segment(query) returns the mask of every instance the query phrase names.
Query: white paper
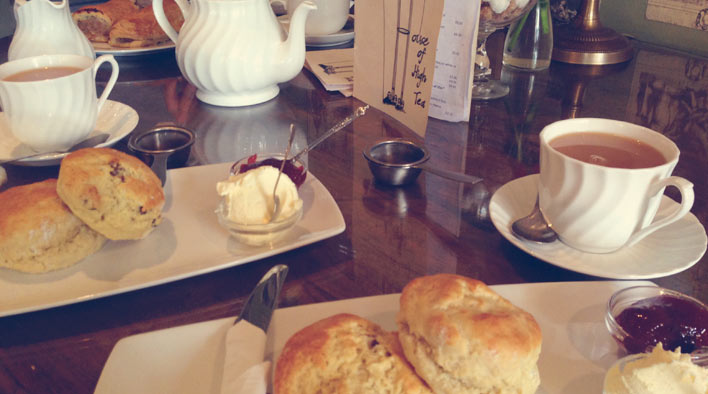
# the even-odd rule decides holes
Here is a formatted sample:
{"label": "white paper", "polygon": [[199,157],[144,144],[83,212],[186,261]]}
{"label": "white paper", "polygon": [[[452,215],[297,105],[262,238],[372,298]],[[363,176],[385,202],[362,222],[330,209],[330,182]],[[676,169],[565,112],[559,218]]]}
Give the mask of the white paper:
{"label": "white paper", "polygon": [[333,91],[352,90],[354,81],[354,51],[351,47],[346,49],[337,49],[313,51],[306,52],[306,60],[305,67],[313,73],[328,91]]}
{"label": "white paper", "polygon": [[469,120],[470,113],[472,82],[473,77],[478,25],[481,0],[449,0],[445,1],[436,54],[436,62],[429,111],[429,116],[442,120],[456,122]]}
{"label": "white paper", "polygon": [[227,331],[225,345],[226,346],[221,389],[221,394],[265,394],[270,371],[270,361],[264,361],[265,347],[267,338],[265,332],[259,328],[244,320],[242,320]]}

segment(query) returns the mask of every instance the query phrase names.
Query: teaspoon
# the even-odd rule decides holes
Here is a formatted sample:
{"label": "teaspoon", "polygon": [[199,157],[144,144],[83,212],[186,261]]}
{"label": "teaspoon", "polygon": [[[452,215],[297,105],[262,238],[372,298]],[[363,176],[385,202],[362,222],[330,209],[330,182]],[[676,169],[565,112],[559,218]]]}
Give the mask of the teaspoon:
{"label": "teaspoon", "polygon": [[[110,136],[108,133],[101,133],[96,135],[89,137],[83,140],[64,151],[41,152],[5,160],[0,161],[0,164],[10,163],[26,159],[43,156],[56,155],[61,155],[67,153],[73,152],[80,149],[93,147],[106,141],[107,141]],[[47,157],[43,159],[52,159],[52,157]]]}
{"label": "teaspoon", "polygon": [[305,148],[296,154],[290,160],[294,162],[304,154],[308,152],[314,148],[322,142],[333,135],[338,132],[351,123],[360,116],[364,115],[369,107],[369,105],[364,105],[366,106],[359,107],[349,116],[343,119],[333,126],[326,132],[319,137],[311,143]]}
{"label": "teaspoon", "polygon": [[512,232],[517,236],[531,241],[544,243],[553,242],[558,238],[557,234],[548,224],[545,220],[540,210],[539,206],[538,195],[533,209],[530,214],[515,221],[512,225]]}
{"label": "teaspoon", "polygon": [[275,221],[280,212],[280,201],[279,197],[276,192],[279,180],[283,172],[284,167],[291,149],[294,137],[294,124],[290,123],[290,133],[288,142],[279,170],[274,186],[273,191],[273,209],[272,214],[270,218],[269,223]]}

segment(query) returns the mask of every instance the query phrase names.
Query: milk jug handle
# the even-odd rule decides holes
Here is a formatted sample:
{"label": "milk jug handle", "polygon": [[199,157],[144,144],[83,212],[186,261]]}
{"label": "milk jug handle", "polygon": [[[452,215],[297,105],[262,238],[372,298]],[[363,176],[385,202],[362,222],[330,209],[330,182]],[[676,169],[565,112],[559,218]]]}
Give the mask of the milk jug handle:
{"label": "milk jug handle", "polygon": [[650,234],[657,230],[677,221],[686,215],[690,210],[694,202],[694,195],[693,184],[682,177],[672,176],[656,183],[653,189],[653,193],[650,192],[648,198],[658,193],[663,193],[664,188],[668,186],[673,186],[677,188],[681,195],[681,202],[679,207],[673,212],[664,218],[654,221],[646,227],[640,230],[631,236],[625,246],[632,246]]}
{"label": "milk jug handle", "polygon": [[[153,8],[153,12],[157,21],[159,25],[162,29],[172,41],[176,44],[178,37],[178,33],[172,26],[169,22],[165,14],[163,6],[163,0],[152,0]],[[176,2],[179,7],[181,12],[186,18],[187,7],[188,7],[184,0],[176,0]]]}
{"label": "milk jug handle", "polygon": [[119,72],[119,68],[117,62],[113,56],[114,55],[103,55],[94,60],[93,70],[93,74],[94,82],[96,77],[98,69],[103,63],[107,62],[111,64],[111,75],[106,85],[98,99],[97,112],[100,113],[102,107],[113,88],[117,80]]}

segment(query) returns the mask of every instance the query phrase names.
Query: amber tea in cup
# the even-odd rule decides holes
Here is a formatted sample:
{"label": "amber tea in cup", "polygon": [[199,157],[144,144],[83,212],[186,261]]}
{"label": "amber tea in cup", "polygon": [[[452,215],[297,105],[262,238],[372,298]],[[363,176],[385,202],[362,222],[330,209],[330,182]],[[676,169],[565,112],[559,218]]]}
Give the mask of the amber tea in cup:
{"label": "amber tea in cup", "polygon": [[608,133],[596,132],[578,132],[557,137],[548,142],[551,147],[565,155],[584,162],[608,167],[634,169],[654,167],[667,163],[666,158],[655,148],[641,140]]}
{"label": "amber tea in cup", "polygon": [[19,72],[3,78],[4,81],[13,82],[25,82],[38,81],[63,77],[82,71],[82,69],[77,67],[42,67],[34,69]]}
{"label": "amber tea in cup", "polygon": [[[587,118],[577,118],[555,122],[545,127],[540,134],[540,151],[539,206],[544,217],[565,244],[582,251],[593,253],[609,253],[634,244],[655,231],[680,219],[689,212],[694,200],[693,185],[685,179],[671,175],[679,157],[678,147],[668,138],[648,128],[633,124],[609,119]],[[674,186],[681,194],[681,200],[676,209],[664,217],[655,219],[666,186]]]}
{"label": "amber tea in cup", "polygon": [[[0,100],[6,125],[17,140],[36,152],[64,151],[87,137],[94,129],[101,109],[117,80],[118,74],[118,64],[112,55],[105,55],[95,58],[77,55],[55,54],[22,58],[4,63],[0,67]],[[100,96],[97,97],[96,74],[99,67],[105,63],[111,64],[111,74]]]}

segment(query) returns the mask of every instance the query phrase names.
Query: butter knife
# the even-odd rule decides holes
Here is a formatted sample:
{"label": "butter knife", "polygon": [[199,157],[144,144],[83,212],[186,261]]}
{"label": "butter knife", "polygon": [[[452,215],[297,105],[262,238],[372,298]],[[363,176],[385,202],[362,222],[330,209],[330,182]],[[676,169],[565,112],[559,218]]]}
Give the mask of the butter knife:
{"label": "butter knife", "polygon": [[288,266],[280,264],[271,268],[261,279],[257,284],[247,300],[244,308],[234,324],[238,324],[241,320],[245,320],[258,327],[267,333],[268,328],[273,312],[277,305],[280,292],[288,272]]}
{"label": "butter knife", "polygon": [[288,271],[288,266],[280,264],[275,266],[268,271],[257,284],[249,296],[241,313],[226,333],[225,346],[225,355],[221,389],[221,393],[265,393],[269,376],[270,362],[264,360],[267,331],[274,310],[277,306],[279,295]]}

